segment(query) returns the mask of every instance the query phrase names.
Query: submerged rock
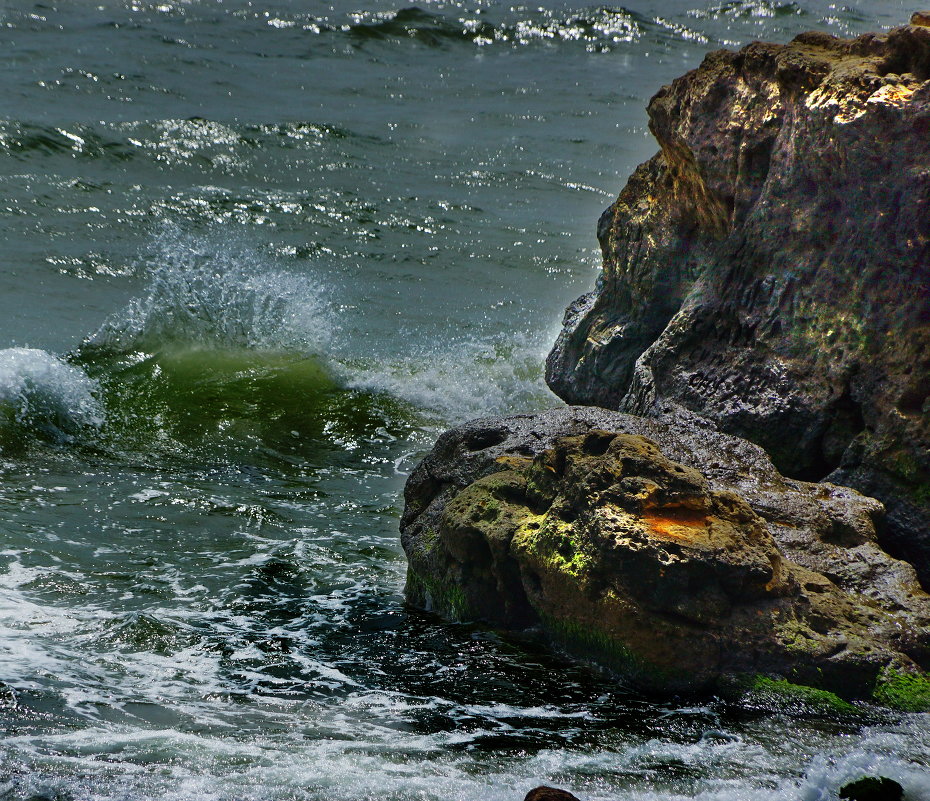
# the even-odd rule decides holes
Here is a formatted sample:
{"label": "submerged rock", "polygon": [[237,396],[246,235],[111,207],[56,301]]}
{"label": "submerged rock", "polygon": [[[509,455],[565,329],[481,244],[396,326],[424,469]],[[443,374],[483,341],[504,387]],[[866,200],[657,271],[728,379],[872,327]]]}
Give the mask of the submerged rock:
{"label": "submerged rock", "polygon": [[564,790],[547,786],[540,786],[528,792],[523,801],[579,801],[576,796],[569,792]]}
{"label": "submerged rock", "polygon": [[847,697],[869,697],[902,680],[925,682],[921,672],[930,666],[930,596],[923,592],[910,565],[887,556],[875,541],[884,514],[880,503],[846,488],[783,478],[759,446],[720,432],[692,415],[656,421],[595,408],[562,408],[540,414],[478,420],[445,433],[410,476],[406,488],[401,540],[409,561],[407,596],[410,603],[453,619],[476,621],[507,629],[537,628],[568,648],[619,671],[642,688],[654,690],[727,689],[739,684],[770,692],[807,684]]}
{"label": "submerged rock", "polygon": [[850,799],[850,801],[900,801],[903,797],[903,788],[897,781],[884,777],[865,777],[848,783],[841,788],[838,796],[842,799]]}
{"label": "submerged rock", "polygon": [[930,587],[930,68],[930,13],[917,13],[911,25],[846,41],[821,33],[805,33],[786,46],[755,42],[739,51],[711,52],[700,67],[661,89],[649,105],[650,127],[662,150],[636,170],[614,204],[601,217],[598,232],[605,264],[597,288],[567,309],[563,330],[547,362],[547,381],[569,403],[598,405],[653,416],[672,402],[715,422],[719,428],[762,445],[785,476],[844,483],[885,502],[888,524],[877,533],[890,550],[915,564],[926,586]]}

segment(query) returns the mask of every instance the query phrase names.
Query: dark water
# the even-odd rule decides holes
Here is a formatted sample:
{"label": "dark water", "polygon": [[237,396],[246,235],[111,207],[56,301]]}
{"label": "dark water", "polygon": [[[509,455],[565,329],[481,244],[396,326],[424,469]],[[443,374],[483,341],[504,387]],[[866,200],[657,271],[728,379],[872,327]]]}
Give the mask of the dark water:
{"label": "dark water", "polygon": [[930,799],[928,716],[884,716],[873,710],[845,720],[636,697],[603,676],[518,641],[412,614],[402,605],[404,562],[396,533],[405,473],[443,427],[478,414],[529,410],[557,403],[541,382],[541,365],[566,303],[593,283],[599,261],[593,224],[633,167],[656,149],[645,128],[645,102],[662,83],[697,65],[706,51],[762,38],[783,41],[810,27],[848,35],[902,22],[912,9],[906,2],[628,2],[627,6],[424,2],[414,8],[375,2],[81,2],[0,4],[4,89],[0,99],[0,348],[0,719],[0,799],[357,799],[517,799],[541,781],[571,787],[586,799],[829,799],[844,780],[874,770],[902,781],[912,799]]}

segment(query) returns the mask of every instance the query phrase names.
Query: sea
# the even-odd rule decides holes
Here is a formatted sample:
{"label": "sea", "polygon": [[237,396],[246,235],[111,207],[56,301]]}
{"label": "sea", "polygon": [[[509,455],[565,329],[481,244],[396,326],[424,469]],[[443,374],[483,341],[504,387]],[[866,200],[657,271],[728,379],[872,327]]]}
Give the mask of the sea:
{"label": "sea", "polygon": [[824,801],[861,774],[888,776],[904,785],[907,801],[930,800],[930,717],[868,707],[840,717],[793,705],[735,706],[713,698],[646,698],[613,677],[525,638],[437,619],[404,606],[405,561],[397,533],[405,478],[441,431],[476,416],[534,411],[560,404],[542,382],[542,365],[568,302],[594,285],[600,263],[595,224],[636,165],[656,152],[644,107],[659,87],[698,65],[708,51],[761,39],[780,43],[809,28],[847,37],[904,23],[916,7],[902,0],[629,0],[623,5],[475,0],[304,2],[281,0],[5,0],[0,3],[0,658],[0,801],[518,801],[536,784],[562,786],[586,801]]}

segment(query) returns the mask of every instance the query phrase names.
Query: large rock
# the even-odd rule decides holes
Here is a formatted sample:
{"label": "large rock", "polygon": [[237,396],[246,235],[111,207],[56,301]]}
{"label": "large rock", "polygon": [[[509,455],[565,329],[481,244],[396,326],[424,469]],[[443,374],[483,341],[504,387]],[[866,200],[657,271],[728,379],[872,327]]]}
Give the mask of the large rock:
{"label": "large rock", "polygon": [[711,52],[700,67],[660,90],[649,105],[650,127],[662,150],[638,169],[598,225],[605,266],[596,288],[568,308],[562,332],[547,362],[547,381],[569,403],[598,405],[650,416],[671,401],[716,422],[720,429],[762,444],[784,475],[845,483],[882,500],[889,512],[884,544],[917,566],[926,587],[930,587],[930,31],[929,15],[916,14],[911,25],[847,41],[817,33],[804,34],[785,46],[755,42],[739,51]]}
{"label": "large rock", "polygon": [[765,674],[855,697],[869,696],[894,679],[924,684],[920,669],[930,667],[930,598],[921,590],[912,567],[885,554],[876,543],[876,529],[883,523],[882,505],[852,490],[828,484],[810,484],[781,477],[760,447],[717,431],[696,416],[654,421],[602,409],[575,407],[540,414],[478,420],[445,433],[410,476],[406,488],[401,540],[409,560],[407,596],[411,604],[459,620],[471,620],[509,629],[537,628],[565,645],[618,670],[645,689],[717,689],[736,678]]}

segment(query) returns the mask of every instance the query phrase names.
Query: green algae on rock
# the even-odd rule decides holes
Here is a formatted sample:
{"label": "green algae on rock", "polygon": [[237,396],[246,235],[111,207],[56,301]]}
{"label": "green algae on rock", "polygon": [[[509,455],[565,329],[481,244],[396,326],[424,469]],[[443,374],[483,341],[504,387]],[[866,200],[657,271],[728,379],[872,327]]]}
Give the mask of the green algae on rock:
{"label": "green algae on rock", "polygon": [[886,669],[880,676],[875,687],[873,698],[884,705],[904,711],[915,712],[930,712],[930,675],[914,672],[902,672],[892,669]]}
{"label": "green algae on rock", "polygon": [[783,679],[774,679],[764,676],[758,676],[753,679],[743,700],[758,703],[770,709],[785,709],[792,712],[805,711],[826,714],[850,714],[856,711],[855,707],[834,693],[804,685],[795,684]]}
{"label": "green algae on rock", "polygon": [[641,688],[654,691],[722,689],[738,677],[759,677],[756,693],[807,685],[806,702],[829,697],[886,699],[874,689],[884,676],[916,673],[930,666],[930,597],[921,590],[911,567],[886,555],[874,544],[882,507],[849,489],[787,480],[780,476],[759,448],[686,417],[660,422],[599,409],[569,408],[533,415],[475,421],[445,434],[408,480],[401,538],[409,560],[408,601],[456,620],[476,621],[506,629],[535,629],[573,652],[618,671]]}

